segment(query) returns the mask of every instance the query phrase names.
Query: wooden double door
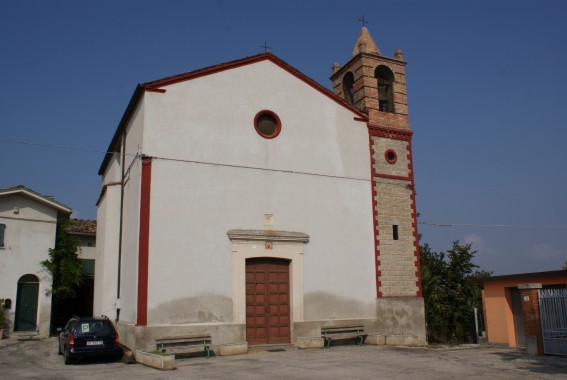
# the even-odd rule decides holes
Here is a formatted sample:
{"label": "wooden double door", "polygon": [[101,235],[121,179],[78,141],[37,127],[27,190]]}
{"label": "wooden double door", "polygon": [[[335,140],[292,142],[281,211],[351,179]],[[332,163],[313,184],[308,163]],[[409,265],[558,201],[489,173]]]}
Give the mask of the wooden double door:
{"label": "wooden double door", "polygon": [[290,261],[281,259],[257,258],[246,260],[246,338],[249,345],[267,344],[290,343],[290,270]]}

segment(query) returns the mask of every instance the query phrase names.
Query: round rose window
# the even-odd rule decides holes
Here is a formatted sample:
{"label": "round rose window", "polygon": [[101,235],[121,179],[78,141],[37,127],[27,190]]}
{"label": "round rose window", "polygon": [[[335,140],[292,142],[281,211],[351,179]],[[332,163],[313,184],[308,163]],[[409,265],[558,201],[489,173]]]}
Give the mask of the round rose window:
{"label": "round rose window", "polygon": [[262,110],[256,115],[254,119],[254,126],[258,134],[265,138],[269,139],[274,138],[278,136],[281,130],[281,122],[278,116],[274,112],[266,110]]}

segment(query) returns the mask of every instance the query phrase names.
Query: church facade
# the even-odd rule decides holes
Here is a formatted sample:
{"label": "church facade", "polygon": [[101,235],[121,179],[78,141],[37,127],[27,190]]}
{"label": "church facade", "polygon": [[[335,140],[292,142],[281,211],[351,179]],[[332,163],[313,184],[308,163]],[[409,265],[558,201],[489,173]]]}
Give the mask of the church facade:
{"label": "church facade", "polygon": [[403,55],[398,50],[393,59],[382,56],[367,29],[362,28],[351,60],[342,67],[333,66],[331,92],[270,52],[138,85],[101,164],[102,190],[98,201],[94,312],[115,318],[123,342],[132,349],[155,349],[155,340],[163,336],[210,334],[214,345],[238,343],[259,344],[296,343],[303,337],[320,337],[322,326],[361,324],[369,334],[413,336],[416,344],[425,344],[425,325],[420,280],[413,171]]}

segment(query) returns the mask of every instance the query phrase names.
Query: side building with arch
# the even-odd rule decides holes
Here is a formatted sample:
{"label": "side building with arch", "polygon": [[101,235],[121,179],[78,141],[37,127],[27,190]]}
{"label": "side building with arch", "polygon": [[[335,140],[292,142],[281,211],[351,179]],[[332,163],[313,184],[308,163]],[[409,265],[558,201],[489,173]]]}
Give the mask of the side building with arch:
{"label": "side building with arch", "polygon": [[48,291],[51,287],[51,278],[43,269],[40,263],[48,258],[49,250],[55,246],[57,221],[68,218],[71,213],[71,209],[63,204],[56,201],[51,197],[40,194],[24,186],[19,186],[0,189],[0,299],[4,299],[7,308],[8,326],[4,329],[13,332],[28,332],[36,333],[41,337],[47,337],[49,333],[51,317],[51,296]]}

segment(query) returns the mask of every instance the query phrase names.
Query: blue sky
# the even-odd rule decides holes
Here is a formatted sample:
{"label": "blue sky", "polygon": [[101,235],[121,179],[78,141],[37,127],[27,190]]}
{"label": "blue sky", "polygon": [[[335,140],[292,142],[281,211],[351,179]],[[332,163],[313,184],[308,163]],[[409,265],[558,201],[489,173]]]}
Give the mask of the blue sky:
{"label": "blue sky", "polygon": [[[0,141],[0,187],[23,184],[43,194],[48,194],[73,208],[75,218],[96,218],[96,202],[101,188],[97,172],[105,151],[137,83],[144,82],[260,53],[264,42],[282,59],[328,88],[332,63],[344,64],[350,58],[361,24],[358,20],[362,15],[370,22],[367,26],[383,54],[390,57],[397,48],[403,49],[407,70],[410,122],[414,134],[413,147],[419,221],[454,225],[449,227],[420,224],[421,239],[438,251],[449,249],[452,241],[472,242],[477,254],[475,260],[483,269],[501,274],[560,269],[567,256],[567,49],[567,1],[530,1],[148,1],[0,1]],[[67,150],[14,143],[6,140],[70,147],[96,151]]]}

